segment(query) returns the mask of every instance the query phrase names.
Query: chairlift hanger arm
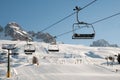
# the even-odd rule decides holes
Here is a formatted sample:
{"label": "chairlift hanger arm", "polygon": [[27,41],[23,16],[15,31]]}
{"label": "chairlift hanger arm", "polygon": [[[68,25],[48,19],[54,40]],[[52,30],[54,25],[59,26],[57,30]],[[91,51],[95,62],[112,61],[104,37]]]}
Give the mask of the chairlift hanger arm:
{"label": "chairlift hanger arm", "polygon": [[74,24],[87,24],[85,25],[89,24],[82,21],[79,21],[79,19],[78,14],[81,9],[82,11],[82,8],[81,8],[77,6],[76,5],[75,9],[72,10],[76,11],[76,19],[77,23]]}
{"label": "chairlift hanger arm", "polygon": [[76,6],[75,9],[72,10],[76,11],[76,18],[78,23],[80,23],[80,22],[78,18],[78,14],[81,9],[80,7]]}

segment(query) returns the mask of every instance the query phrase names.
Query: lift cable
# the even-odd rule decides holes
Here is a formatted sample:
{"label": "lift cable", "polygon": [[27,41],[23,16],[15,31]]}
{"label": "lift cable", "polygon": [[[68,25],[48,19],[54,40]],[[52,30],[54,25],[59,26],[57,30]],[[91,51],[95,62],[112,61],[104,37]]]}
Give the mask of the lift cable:
{"label": "lift cable", "polygon": [[118,15],[120,15],[120,11],[119,13],[114,14],[110,16],[104,18],[91,23],[91,24],[95,24],[99,22],[103,21],[110,18],[114,17]]}
{"label": "lift cable", "polygon": [[[118,15],[120,15],[120,11],[119,13],[114,14],[110,16],[104,18],[91,23],[91,24],[95,24],[102,21],[109,19]],[[63,33],[60,34],[56,36],[53,37],[56,38],[57,38],[66,34],[73,32],[73,30]],[[77,30],[82,29],[80,28],[76,28],[78,29],[74,29]]]}
{"label": "lift cable", "polygon": [[98,0],[95,0],[91,2],[85,6],[80,9],[81,10],[89,6]]}
{"label": "lift cable", "polygon": [[74,13],[72,13],[69,15],[58,21],[47,27],[40,31],[41,32],[42,32],[52,27],[57,24],[70,17],[76,13],[75,11]]}
{"label": "lift cable", "polygon": [[[72,13],[69,15],[58,21],[47,27],[40,31],[41,32],[42,32],[48,29],[61,22],[75,14],[77,12],[73,12],[75,13]],[[95,0],[91,2],[84,6],[85,7],[80,8],[80,10],[82,10],[89,6],[98,0]]]}

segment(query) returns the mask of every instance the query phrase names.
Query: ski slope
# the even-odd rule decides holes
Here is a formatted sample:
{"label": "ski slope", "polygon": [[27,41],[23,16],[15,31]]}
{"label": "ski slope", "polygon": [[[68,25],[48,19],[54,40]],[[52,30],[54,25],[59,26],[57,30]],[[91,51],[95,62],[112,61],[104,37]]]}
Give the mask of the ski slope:
{"label": "ski slope", "polygon": [[[0,41],[0,45],[5,44],[3,43],[10,44],[8,43],[16,44],[17,49],[18,48],[17,52],[20,54],[17,56],[13,56],[9,57],[11,58],[11,76],[10,78],[6,78],[6,71],[7,63],[1,63],[0,66],[0,80],[107,80],[105,79],[112,80],[120,80],[120,66],[117,62],[116,59],[113,66],[111,65],[107,66],[106,60],[104,58],[107,56],[112,56],[116,55],[120,52],[120,48],[99,47],[91,47],[80,45],[61,44],[59,44],[59,52],[49,52],[47,51],[49,44],[48,44],[41,42],[30,42],[35,45],[36,51],[36,52],[31,55],[26,55],[24,52],[24,45],[27,43],[23,41],[8,41],[2,40],[4,41]],[[33,64],[32,63],[32,57],[35,56],[37,57],[39,61],[39,65]],[[2,48],[1,51],[3,51]],[[109,63],[111,63],[110,60]],[[118,70],[117,72],[115,71]]]}

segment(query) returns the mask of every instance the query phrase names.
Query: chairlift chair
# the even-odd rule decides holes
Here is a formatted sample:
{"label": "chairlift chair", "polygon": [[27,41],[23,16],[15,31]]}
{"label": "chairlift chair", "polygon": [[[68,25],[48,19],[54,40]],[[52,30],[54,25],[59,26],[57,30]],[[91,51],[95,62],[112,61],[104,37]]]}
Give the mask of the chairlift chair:
{"label": "chairlift chair", "polygon": [[25,54],[30,55],[32,55],[33,52],[34,54],[35,50],[35,46],[32,44],[25,44],[24,46],[24,50]]}
{"label": "chairlift chair", "polygon": [[59,52],[59,48],[57,44],[50,44],[48,47],[48,51],[51,52]]}
{"label": "chairlift chair", "polygon": [[59,49],[48,49],[49,52],[59,52]]}
{"label": "chairlift chair", "polygon": [[[76,17],[77,23],[74,23],[72,29],[73,27],[73,34],[72,39],[93,39],[95,36],[95,32],[94,28],[92,24],[89,24],[84,22],[80,22],[78,18],[78,14],[81,9],[80,7],[76,6],[75,9],[72,10],[76,11]],[[92,33],[81,33],[75,32],[79,29],[80,30],[84,28],[87,28],[87,30],[91,28],[92,29]],[[77,30],[76,28],[77,26]],[[87,32],[86,30],[85,32]],[[81,32],[82,32],[82,31],[81,30]]]}
{"label": "chairlift chair", "polygon": [[[83,23],[85,22],[81,22],[79,23],[74,23],[73,26],[73,34],[72,39],[93,39],[95,36],[95,31],[93,26],[91,25],[93,24]],[[80,29],[81,32],[83,28],[91,29],[93,31],[90,33],[77,33],[76,30]],[[78,27],[77,29],[75,28]],[[85,32],[87,32],[86,30]]]}

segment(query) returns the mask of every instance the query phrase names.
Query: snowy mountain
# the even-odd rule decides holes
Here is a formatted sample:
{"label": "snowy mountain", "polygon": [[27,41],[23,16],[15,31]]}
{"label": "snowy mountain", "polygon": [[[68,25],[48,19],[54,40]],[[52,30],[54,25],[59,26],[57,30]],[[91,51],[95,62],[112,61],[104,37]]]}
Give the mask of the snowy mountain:
{"label": "snowy mountain", "polygon": [[28,31],[28,32],[24,30],[23,29],[20,25],[15,22],[12,22],[8,23],[5,27],[4,29],[1,25],[0,28],[0,39],[3,40],[19,40],[24,41],[28,40],[37,41],[43,41],[48,43],[51,42],[55,41],[54,37],[49,34],[50,33],[45,33],[39,32],[35,33],[34,31]]}
{"label": "snowy mountain", "polygon": [[93,47],[118,47],[118,45],[116,44],[111,44],[106,41],[107,40],[101,39],[100,40],[94,41],[93,42],[90,46]]}
{"label": "snowy mountain", "polygon": [[[31,42],[35,48],[35,52],[34,53],[30,55],[26,55],[24,52],[24,46],[26,43],[26,41],[17,41],[1,40],[0,43],[0,47],[1,47],[3,46],[1,45],[7,43],[16,44],[16,53],[20,53],[17,55],[10,55],[10,78],[6,77],[7,69],[7,64],[6,66],[7,60],[7,54],[4,54],[8,52],[2,48],[0,48],[0,53],[0,80],[107,80],[105,79],[112,80],[119,80],[120,78],[120,66],[116,60],[116,57],[113,55],[117,55],[120,51],[120,48],[110,47],[91,47],[80,45],[62,44],[58,44],[59,50],[59,52],[49,52],[48,49],[49,49],[48,46],[54,46],[47,43],[41,42]],[[106,60],[105,57],[108,56],[113,56],[114,58],[114,62],[111,60]],[[34,64],[32,63],[33,59],[33,57],[36,57],[38,61],[38,64]]]}
{"label": "snowy mountain", "polygon": [[52,42],[56,42],[55,38],[48,33],[39,32],[35,33],[34,31],[29,31],[28,34],[32,37],[34,41],[42,41],[48,43]]}
{"label": "snowy mountain", "polygon": [[3,32],[5,32],[5,36],[9,36],[12,37],[13,40],[25,40],[29,39],[32,40],[29,36],[27,32],[23,30],[22,30],[21,26],[14,22],[10,22],[12,23],[8,23],[5,27],[5,31]]}

